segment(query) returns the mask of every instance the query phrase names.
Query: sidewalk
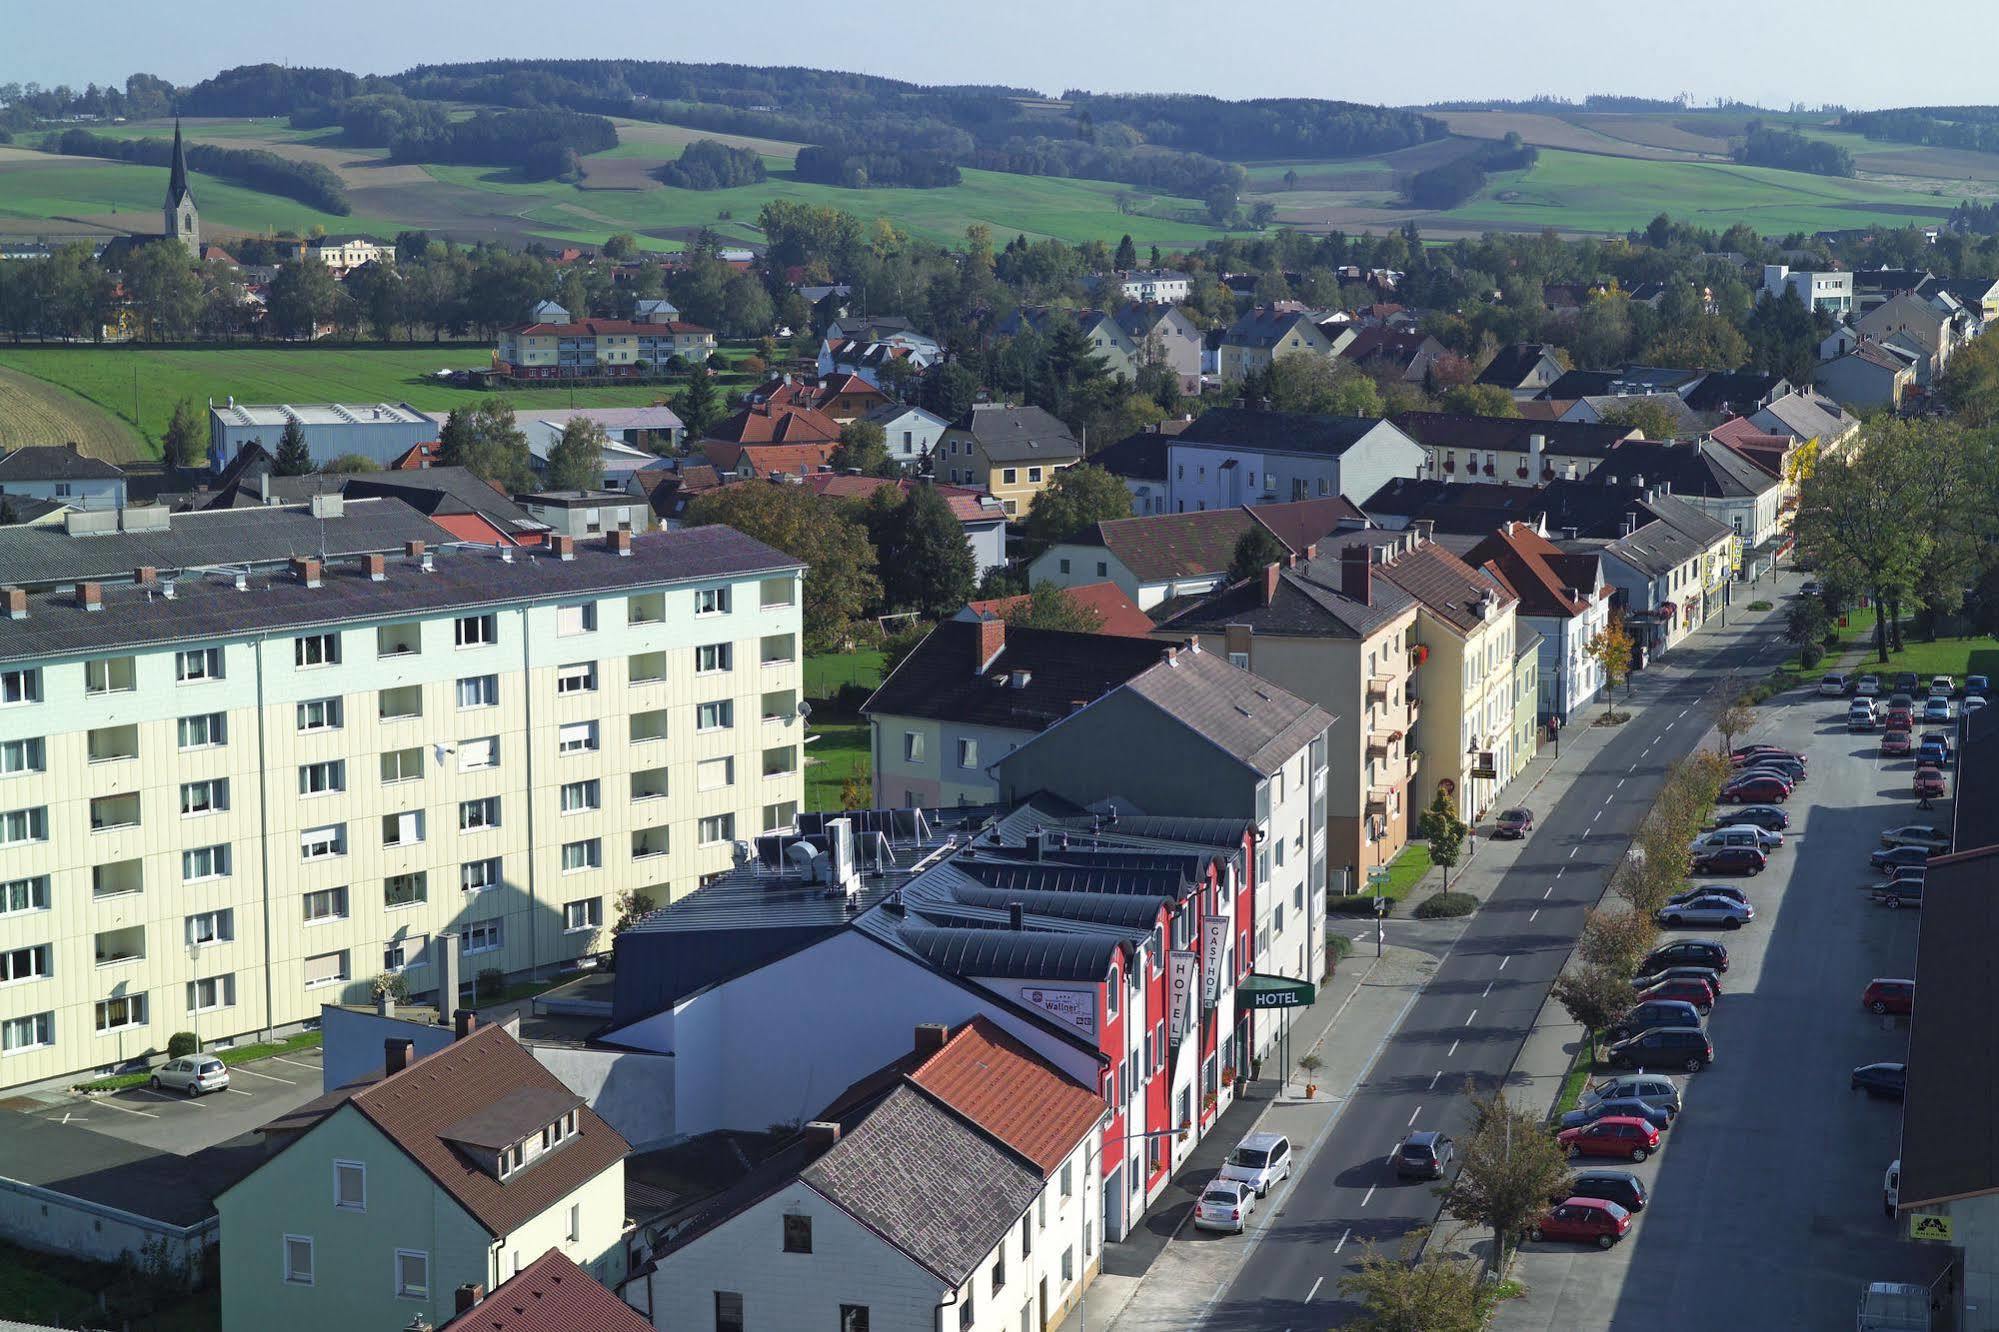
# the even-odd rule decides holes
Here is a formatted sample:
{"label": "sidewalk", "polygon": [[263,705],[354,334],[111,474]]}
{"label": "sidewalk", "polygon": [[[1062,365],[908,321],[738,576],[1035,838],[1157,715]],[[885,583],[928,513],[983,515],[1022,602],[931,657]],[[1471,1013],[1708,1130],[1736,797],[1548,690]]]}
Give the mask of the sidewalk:
{"label": "sidewalk", "polygon": [[[1123,1242],[1105,1245],[1102,1271],[1079,1305],[1077,1329],[1181,1329],[1196,1321],[1196,1314],[1225,1286],[1295,1188],[1315,1149],[1438,964],[1435,958],[1416,950],[1390,946],[1381,959],[1358,954],[1341,963],[1331,982],[1320,988],[1318,1002],[1298,1019],[1290,1034],[1294,1062],[1311,1052],[1321,1058],[1316,1099],[1306,1100],[1301,1076],[1282,1087],[1267,1079],[1252,1085],[1223,1116]],[[1292,1176],[1262,1201],[1244,1238],[1199,1231],[1190,1225],[1191,1205],[1233,1147],[1247,1133],[1258,1130],[1283,1133],[1293,1146]]]}

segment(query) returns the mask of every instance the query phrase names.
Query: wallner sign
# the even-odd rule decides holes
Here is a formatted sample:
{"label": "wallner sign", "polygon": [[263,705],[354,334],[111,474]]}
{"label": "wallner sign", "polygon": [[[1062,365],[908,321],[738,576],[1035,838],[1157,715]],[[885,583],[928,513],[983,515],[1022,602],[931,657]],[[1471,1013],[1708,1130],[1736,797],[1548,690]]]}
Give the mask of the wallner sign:
{"label": "wallner sign", "polygon": [[1311,983],[1278,976],[1253,973],[1237,989],[1237,1002],[1240,1009],[1280,1009],[1310,1006],[1315,1001],[1316,991]]}

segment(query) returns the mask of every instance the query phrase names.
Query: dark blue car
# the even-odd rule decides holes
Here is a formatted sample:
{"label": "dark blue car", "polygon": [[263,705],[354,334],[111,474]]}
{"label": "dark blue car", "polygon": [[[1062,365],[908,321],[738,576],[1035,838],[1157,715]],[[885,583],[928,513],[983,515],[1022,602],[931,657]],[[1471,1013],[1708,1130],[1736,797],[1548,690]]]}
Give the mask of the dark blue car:
{"label": "dark blue car", "polygon": [[1590,1106],[1570,1111],[1564,1114],[1558,1128],[1564,1130],[1588,1124],[1606,1116],[1624,1116],[1643,1119],[1662,1132],[1670,1126],[1673,1116],[1664,1108],[1636,1098],[1614,1098],[1597,1102]]}
{"label": "dark blue car", "polygon": [[1927,848],[1914,846],[1899,846],[1876,850],[1870,854],[1870,863],[1873,867],[1884,869],[1897,866],[1924,865],[1931,854]]}

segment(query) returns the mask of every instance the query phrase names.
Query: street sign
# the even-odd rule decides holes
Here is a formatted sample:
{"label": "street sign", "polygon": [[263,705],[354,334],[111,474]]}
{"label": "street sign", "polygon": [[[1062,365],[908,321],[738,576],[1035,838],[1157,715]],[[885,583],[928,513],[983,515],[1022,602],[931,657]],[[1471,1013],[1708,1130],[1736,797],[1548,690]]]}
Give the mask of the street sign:
{"label": "street sign", "polygon": [[1252,973],[1237,989],[1238,1007],[1244,1009],[1283,1009],[1309,1006],[1314,1003],[1316,996],[1315,988],[1311,983],[1283,977]]}
{"label": "street sign", "polygon": [[1952,1219],[1947,1215],[1916,1213],[1909,1216],[1909,1238],[1916,1240],[1951,1242],[1953,1234]]}
{"label": "street sign", "polygon": [[1169,1012],[1170,1028],[1169,1039],[1175,1046],[1186,1036],[1190,1025],[1191,1009],[1198,968],[1198,957],[1193,951],[1174,951],[1169,954],[1170,969]]}
{"label": "street sign", "polygon": [[1225,916],[1206,916],[1202,918],[1203,941],[1202,975],[1202,1009],[1206,1011],[1216,1008],[1220,1001],[1225,955],[1231,928],[1230,918]]}

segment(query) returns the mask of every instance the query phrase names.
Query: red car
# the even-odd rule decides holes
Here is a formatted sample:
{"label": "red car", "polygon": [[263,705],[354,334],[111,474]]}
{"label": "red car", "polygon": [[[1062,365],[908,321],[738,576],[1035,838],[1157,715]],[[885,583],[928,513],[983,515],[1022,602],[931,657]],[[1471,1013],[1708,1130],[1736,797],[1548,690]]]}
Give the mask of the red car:
{"label": "red car", "polygon": [[1609,1249],[1628,1232],[1631,1217],[1626,1209],[1608,1200],[1584,1197],[1573,1197],[1555,1206],[1531,1228],[1530,1237],[1533,1241],[1560,1240],[1594,1244],[1603,1249]]}
{"label": "red car", "polygon": [[1723,803],[1754,804],[1786,802],[1792,787],[1775,777],[1750,777],[1731,782],[1723,788],[1718,797]]}
{"label": "red car", "polygon": [[1868,984],[1862,998],[1863,1006],[1873,1013],[1881,1015],[1892,1014],[1909,1015],[1912,1011],[1916,982],[1907,979],[1877,978]]}
{"label": "red car", "polygon": [[1637,992],[1637,998],[1640,1003],[1652,1000],[1679,1000],[1692,1004],[1699,1011],[1705,1013],[1713,1007],[1717,995],[1705,980],[1682,978],[1662,981]]}
{"label": "red car", "polygon": [[1896,731],[1907,732],[1912,729],[1912,713],[1907,708],[1889,709],[1886,715],[1884,725],[1885,730],[1892,732]]}
{"label": "red car", "polygon": [[1940,770],[1934,767],[1919,767],[1916,771],[1914,779],[1914,794],[1921,798],[1943,798],[1946,793],[1946,782]]}
{"label": "red car", "polygon": [[1912,751],[1911,733],[1907,730],[1890,730],[1883,734],[1880,753],[1884,756],[1908,756]]}
{"label": "red car", "polygon": [[1607,1116],[1587,1125],[1564,1130],[1557,1135],[1559,1143],[1572,1155],[1616,1157],[1641,1162],[1659,1145],[1659,1131],[1644,1119],[1624,1116]]}

